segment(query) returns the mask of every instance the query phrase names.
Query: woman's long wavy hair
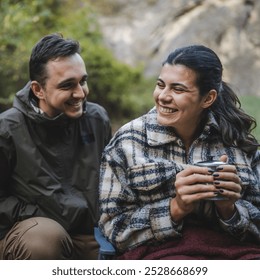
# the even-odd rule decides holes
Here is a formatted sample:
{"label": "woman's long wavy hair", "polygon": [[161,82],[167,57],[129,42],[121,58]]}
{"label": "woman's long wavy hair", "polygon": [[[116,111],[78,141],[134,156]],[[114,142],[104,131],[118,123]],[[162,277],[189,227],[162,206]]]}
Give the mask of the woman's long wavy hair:
{"label": "woman's long wavy hair", "polygon": [[172,65],[177,64],[183,65],[195,71],[197,78],[197,84],[201,96],[205,96],[212,89],[216,90],[218,94],[217,98],[210,108],[214,115],[220,127],[220,130],[223,143],[227,146],[236,146],[248,153],[256,151],[259,145],[256,139],[251,133],[256,126],[257,125],[255,119],[244,112],[241,107],[241,104],[237,96],[228,84],[222,81],[222,75],[223,69],[221,61],[214,51],[202,45],[194,45],[180,48],[179,48],[172,52],[163,63],[163,65],[167,63]]}

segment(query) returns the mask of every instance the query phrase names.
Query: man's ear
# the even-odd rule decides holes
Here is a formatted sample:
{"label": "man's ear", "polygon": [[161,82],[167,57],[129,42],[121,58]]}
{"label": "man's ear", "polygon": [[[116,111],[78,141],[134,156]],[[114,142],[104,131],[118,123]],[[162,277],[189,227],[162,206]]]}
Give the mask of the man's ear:
{"label": "man's ear", "polygon": [[213,89],[209,91],[207,95],[203,98],[204,100],[202,106],[204,108],[209,108],[215,101],[217,97],[217,93],[216,90]]}
{"label": "man's ear", "polygon": [[31,88],[34,94],[38,99],[42,99],[44,98],[43,93],[42,86],[36,81],[32,81],[31,84]]}

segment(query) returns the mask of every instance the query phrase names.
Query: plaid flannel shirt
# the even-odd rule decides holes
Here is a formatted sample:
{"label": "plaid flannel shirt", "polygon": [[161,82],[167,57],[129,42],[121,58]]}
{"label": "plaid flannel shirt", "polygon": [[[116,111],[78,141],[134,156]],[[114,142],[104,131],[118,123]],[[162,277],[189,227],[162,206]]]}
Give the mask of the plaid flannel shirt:
{"label": "plaid flannel shirt", "polygon": [[120,128],[104,151],[101,167],[100,182],[100,206],[101,214],[99,226],[107,238],[116,246],[119,251],[124,251],[143,244],[160,242],[168,238],[181,237],[182,228],[188,217],[182,222],[177,224],[172,222],[170,212],[170,199],[175,196],[174,182],[176,174],[188,166],[202,160],[208,160],[213,156],[216,160],[225,153],[228,157],[228,163],[235,165],[243,184],[248,186],[242,198],[236,202],[237,213],[230,221],[224,221],[216,214],[213,201],[202,201],[197,205],[197,209],[193,215],[191,220],[205,223],[209,223],[220,229],[241,240],[253,240],[260,245],[260,155],[259,150],[253,155],[249,155],[235,147],[226,147],[222,144],[218,125],[212,113],[208,113],[208,119],[202,133],[192,144],[187,155],[183,142],[174,132],[173,128],[161,126],[157,122],[155,107],[149,113],[130,122]]}

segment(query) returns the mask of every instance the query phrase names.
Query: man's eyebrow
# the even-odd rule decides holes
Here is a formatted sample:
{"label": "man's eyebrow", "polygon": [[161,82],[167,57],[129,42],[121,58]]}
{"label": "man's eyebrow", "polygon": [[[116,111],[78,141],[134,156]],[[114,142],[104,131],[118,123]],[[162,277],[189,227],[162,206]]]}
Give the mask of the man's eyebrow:
{"label": "man's eyebrow", "polygon": [[[70,78],[65,80],[64,80],[60,82],[57,86],[60,87],[62,87],[68,83],[75,83],[73,82],[78,81],[74,78]],[[86,74],[82,76],[81,81],[83,80],[87,80],[88,76],[87,74]]]}
{"label": "man's eyebrow", "polygon": [[70,78],[65,80],[64,80],[59,83],[58,86],[59,87],[60,87],[68,83],[73,82],[76,80],[74,78]]}
{"label": "man's eyebrow", "polygon": [[83,76],[81,80],[87,80],[88,76],[88,74],[87,74],[83,75]]}

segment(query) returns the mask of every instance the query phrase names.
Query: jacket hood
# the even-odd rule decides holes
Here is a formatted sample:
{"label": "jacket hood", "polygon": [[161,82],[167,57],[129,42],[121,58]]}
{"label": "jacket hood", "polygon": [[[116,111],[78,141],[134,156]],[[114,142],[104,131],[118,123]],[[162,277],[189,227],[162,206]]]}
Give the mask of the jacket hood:
{"label": "jacket hood", "polygon": [[69,117],[62,113],[57,116],[53,118],[49,118],[46,114],[40,112],[39,108],[37,106],[37,101],[30,87],[31,83],[29,81],[23,89],[16,93],[13,104],[13,107],[18,110],[30,119],[32,123],[46,125],[49,127],[53,126],[62,127],[66,128],[70,123],[78,122],[81,139],[83,144],[87,144],[95,141],[93,130],[94,129],[91,124],[90,116],[97,115],[95,117],[109,120],[107,116],[106,111],[100,106],[96,104],[89,102],[85,101],[83,105],[83,112],[82,116],[76,119],[69,118]]}
{"label": "jacket hood", "polygon": [[[16,93],[13,104],[13,107],[20,111],[29,118],[38,123],[48,123],[48,125],[57,125],[64,122],[68,121],[69,119],[67,116],[62,113],[59,115],[53,118],[49,118],[46,114],[38,112],[35,108],[37,108],[37,102],[36,98],[35,98],[30,86],[32,82],[28,82],[23,89],[22,89]],[[34,109],[33,105],[34,103],[35,107]]]}

